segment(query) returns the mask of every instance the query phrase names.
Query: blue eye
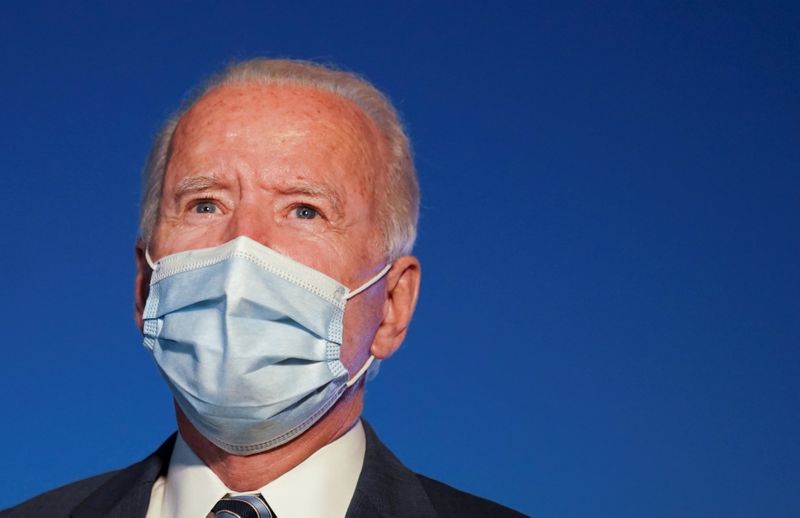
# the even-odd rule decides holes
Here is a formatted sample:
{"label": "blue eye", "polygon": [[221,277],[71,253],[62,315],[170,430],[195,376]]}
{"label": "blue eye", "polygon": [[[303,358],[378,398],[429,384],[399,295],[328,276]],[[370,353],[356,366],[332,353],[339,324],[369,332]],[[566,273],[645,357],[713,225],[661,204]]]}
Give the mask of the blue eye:
{"label": "blue eye", "polygon": [[318,214],[317,210],[312,207],[306,205],[302,205],[295,208],[295,214],[298,218],[303,219],[314,219]]}
{"label": "blue eye", "polygon": [[217,212],[217,207],[213,202],[209,201],[204,201],[199,203],[195,207],[195,212],[202,214],[211,214]]}

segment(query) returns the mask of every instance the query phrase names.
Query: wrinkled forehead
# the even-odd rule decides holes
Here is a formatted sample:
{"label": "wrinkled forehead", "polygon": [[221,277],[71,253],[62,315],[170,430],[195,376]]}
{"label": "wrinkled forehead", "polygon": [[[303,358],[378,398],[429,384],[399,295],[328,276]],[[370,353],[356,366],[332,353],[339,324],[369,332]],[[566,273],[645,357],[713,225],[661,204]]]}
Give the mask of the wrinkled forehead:
{"label": "wrinkled forehead", "polygon": [[171,157],[188,158],[214,150],[268,156],[274,161],[287,160],[286,166],[291,167],[299,154],[345,171],[373,188],[383,182],[387,151],[386,139],[375,123],[353,102],[336,94],[308,85],[243,83],[215,88],[198,100],[179,121],[172,143]]}

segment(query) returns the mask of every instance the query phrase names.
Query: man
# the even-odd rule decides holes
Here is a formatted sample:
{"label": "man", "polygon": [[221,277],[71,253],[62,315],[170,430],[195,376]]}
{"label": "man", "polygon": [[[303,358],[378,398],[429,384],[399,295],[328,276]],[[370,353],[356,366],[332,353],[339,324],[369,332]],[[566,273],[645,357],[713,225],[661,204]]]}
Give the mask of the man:
{"label": "man", "polygon": [[416,232],[418,190],[408,141],[389,102],[361,78],[309,63],[275,60],[254,60],[229,67],[164,126],[146,163],[135,284],[136,319],[155,361],[174,396],[179,433],[146,460],[120,471],[104,474],[57,489],[7,511],[4,516],[146,517],[263,516],[295,517],[416,516],[518,516],[516,512],[408,471],[381,443],[361,417],[365,374],[400,347],[413,313],[420,282],[420,262],[410,254]]}

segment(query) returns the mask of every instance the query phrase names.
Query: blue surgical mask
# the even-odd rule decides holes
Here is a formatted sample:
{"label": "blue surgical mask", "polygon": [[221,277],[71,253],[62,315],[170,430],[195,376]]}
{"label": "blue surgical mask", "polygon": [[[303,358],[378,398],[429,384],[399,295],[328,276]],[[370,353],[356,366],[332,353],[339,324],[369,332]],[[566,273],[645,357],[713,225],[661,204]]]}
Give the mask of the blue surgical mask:
{"label": "blue surgical mask", "polygon": [[346,301],[383,278],[391,265],[353,292],[330,277],[243,236],[217,247],[180,252],[163,258],[153,265],[149,294],[143,313],[144,346],[150,351],[183,413],[208,440],[229,453],[247,455],[269,450],[291,440],[312,426],[369,368],[374,359],[371,355],[359,371],[351,376],[340,360],[345,305]]}

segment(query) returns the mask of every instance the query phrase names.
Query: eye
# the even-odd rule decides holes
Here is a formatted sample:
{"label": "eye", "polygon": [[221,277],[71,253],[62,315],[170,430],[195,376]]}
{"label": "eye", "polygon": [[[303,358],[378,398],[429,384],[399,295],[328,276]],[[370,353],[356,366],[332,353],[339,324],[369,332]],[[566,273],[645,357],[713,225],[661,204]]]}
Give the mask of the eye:
{"label": "eye", "polygon": [[217,206],[211,201],[201,201],[195,205],[194,210],[196,213],[203,214],[214,214],[217,210]]}
{"label": "eye", "polygon": [[307,205],[299,205],[294,210],[296,216],[301,219],[315,219],[318,215],[318,211],[314,208]]}

